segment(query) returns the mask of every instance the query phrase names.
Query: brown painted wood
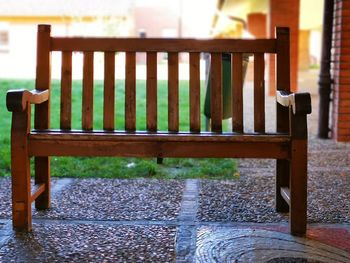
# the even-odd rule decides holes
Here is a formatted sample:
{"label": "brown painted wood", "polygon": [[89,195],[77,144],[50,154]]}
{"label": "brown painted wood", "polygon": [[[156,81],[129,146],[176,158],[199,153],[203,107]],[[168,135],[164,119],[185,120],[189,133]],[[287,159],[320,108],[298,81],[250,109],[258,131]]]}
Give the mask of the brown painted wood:
{"label": "brown painted wood", "polygon": [[[289,50],[289,28],[278,28],[276,32],[277,37],[276,50],[276,84],[277,90],[282,90],[288,92],[290,91],[290,65]],[[284,199],[280,191],[281,187],[289,186],[290,174],[290,162],[287,160],[277,160],[276,163],[276,210],[279,212],[286,212],[289,208],[288,203]],[[276,118],[277,132],[289,132],[289,121],[288,122],[285,120],[289,120],[289,109],[276,102]]]}
{"label": "brown painted wood", "polygon": [[252,53],[256,52],[269,53],[274,53],[276,50],[276,39],[258,39],[254,40],[230,39],[209,39],[205,40],[193,39],[178,39],[172,38],[168,39],[164,38],[111,38],[80,38],[82,37],[66,38],[56,37],[52,39],[52,50],[57,51],[99,51],[103,52],[110,51],[141,52],[205,52],[209,53],[216,52],[235,52]]}
{"label": "brown painted wood", "polygon": [[[51,66],[50,39],[51,27],[47,25],[39,25],[38,29],[37,40],[37,60],[36,82],[35,84],[36,90],[42,91],[43,90],[50,90],[50,76]],[[49,115],[50,113],[49,100],[46,102],[35,106],[35,129],[45,129],[49,128],[50,120]]]}
{"label": "brown painted wood", "polygon": [[284,91],[277,91],[276,96],[276,101],[281,105],[285,107],[291,107],[293,112],[293,114],[309,114],[312,112],[311,97],[309,93],[297,93],[297,94]]}
{"label": "brown painted wood", "polygon": [[14,228],[20,230],[30,231],[32,227],[31,208],[31,204],[30,165],[28,151],[28,144],[27,135],[29,131],[30,123],[30,107],[27,107],[27,110],[20,112],[14,112],[12,116],[11,141],[11,164],[12,186],[12,219]]}
{"label": "brown painted wood", "polygon": [[290,201],[290,230],[292,234],[297,235],[303,235],[306,233],[307,215],[307,140],[299,139],[293,141],[291,147],[292,154],[290,164]]}
{"label": "brown painted wood", "polygon": [[306,233],[307,217],[307,162],[308,158],[307,141],[307,117],[306,113],[299,113],[293,114],[290,110],[290,124],[292,140],[291,143],[290,175],[290,232],[295,235],[303,235]]}
{"label": "brown painted wood", "polygon": [[[51,43],[51,27],[48,25],[39,25],[38,28],[37,39],[36,80],[35,89],[41,91],[46,90],[50,90],[51,76]],[[35,203],[36,208],[41,209],[48,208],[50,205],[50,161],[49,157],[37,157],[34,159],[35,183],[39,184],[43,183],[46,185],[45,192],[38,197]],[[34,129],[48,129],[50,126],[50,99],[45,101],[45,102],[35,105],[35,110]]]}
{"label": "brown painted wood", "polygon": [[[277,90],[285,91],[286,92],[290,92],[290,56],[285,54],[289,54],[289,28],[277,28],[276,33],[277,37],[276,52],[276,84]],[[289,113],[287,108],[283,107],[277,103],[277,131],[284,132],[289,131],[289,122],[284,121],[288,118]]]}
{"label": "brown painted wood", "polygon": [[45,190],[45,184],[35,184],[32,189],[31,192],[32,190],[30,201],[32,202],[36,200]]}
{"label": "brown painted wood", "polygon": [[264,54],[262,53],[255,53],[254,56],[254,128],[255,132],[264,133],[265,131],[265,86],[264,73],[265,69]]}
{"label": "brown painted wood", "polygon": [[84,52],[83,67],[83,77],[82,110],[82,129],[85,130],[92,130],[93,128],[93,73],[93,66],[94,62],[93,56],[93,52]]}
{"label": "brown painted wood", "polygon": [[8,111],[12,111],[19,112],[26,110],[27,106],[30,104],[40,104],[49,100],[49,90],[32,90],[30,91],[21,89],[19,90],[10,90],[7,92],[6,99],[6,104]]}
{"label": "brown painted wood", "polygon": [[190,87],[190,131],[193,132],[200,132],[200,53],[192,53],[194,52],[190,53],[190,81],[189,79]]}
{"label": "brown painted wood", "polygon": [[275,142],[257,142],[227,141],[221,142],[217,141],[197,140],[189,140],[185,141],[177,140],[166,141],[156,140],[142,140],[142,138],[127,141],[125,140],[107,140],[106,138],[99,140],[80,140],[77,137],[72,140],[61,140],[58,145],[54,140],[47,139],[37,140],[30,140],[29,144],[30,148],[29,153],[35,155],[76,156],[110,156],[133,157],[158,157],[163,158],[168,157],[185,158],[202,158],[206,157],[225,158],[288,158],[289,153],[285,143]]}
{"label": "brown painted wood", "polygon": [[157,131],[157,53],[155,52],[148,52],[147,55],[147,68],[146,91],[146,114],[147,130],[150,131]]}
{"label": "brown painted wood", "polygon": [[103,129],[108,130],[114,130],[115,124],[114,125],[115,113],[115,52],[105,52],[104,57],[104,91],[103,122]]}
{"label": "brown painted wood", "polygon": [[275,203],[276,211],[279,212],[289,212],[289,205],[286,201],[282,194],[281,189],[285,187],[289,188],[290,168],[290,164],[289,160],[285,160],[279,159],[280,160],[276,160],[276,173],[275,194]]}
{"label": "brown painted wood", "polygon": [[136,56],[134,52],[128,52],[127,54],[126,52],[125,79],[125,130],[130,131],[135,131],[136,129]]}
{"label": "brown painted wood", "polygon": [[169,52],[168,55],[168,130],[172,132],[179,132],[179,62],[178,53],[174,52]]}
{"label": "brown painted wood", "polygon": [[[50,167],[49,156],[100,156],[155,157],[159,160],[166,157],[200,158],[204,157],[231,158],[277,158],[276,187],[276,209],[281,212],[290,209],[290,232],[295,235],[304,235],[306,230],[307,156],[307,128],[306,115],[311,112],[311,102],[309,94],[289,94],[289,33],[287,28],[277,29],[277,40],[195,40],[173,39],[139,39],[71,38],[50,38],[50,26],[39,26],[38,37],[38,66],[35,90],[31,92],[22,90],[9,91],[7,95],[7,107],[13,114],[11,134],[11,155],[13,198],[13,224],[16,229],[31,230],[31,208],[30,204],[34,199],[38,209],[50,207]],[[71,50],[84,50],[83,87],[83,122],[81,131],[70,130],[71,115],[68,104],[62,107],[61,130],[49,130],[50,50],[63,49],[62,62],[62,100],[71,93]],[[277,52],[277,133],[265,133],[264,114],[264,57],[263,53]],[[255,53],[255,95],[254,99],[255,115],[255,133],[243,133],[243,105],[242,52]],[[190,97],[191,119],[190,132],[178,132],[179,122],[178,107],[178,54],[181,50],[190,52]],[[212,132],[200,132],[200,120],[198,115],[199,95],[199,52],[211,52],[211,100]],[[168,72],[169,132],[157,132],[157,51],[164,51],[169,53]],[[93,52],[105,51],[104,116],[104,131],[93,130]],[[125,96],[125,131],[114,131],[114,91],[115,51],[128,51],[126,55]],[[135,52],[147,52],[147,131],[136,133],[136,61]],[[222,52],[232,52],[232,86],[233,132],[222,133]],[[31,156],[35,157],[35,182],[37,186],[31,194],[29,160]],[[31,103],[36,105],[34,131],[30,131]]]}
{"label": "brown painted wood", "polygon": [[289,206],[290,204],[290,191],[289,187],[281,187],[280,192],[281,190],[281,194],[284,199],[288,204]]}
{"label": "brown painted wood", "polygon": [[112,133],[104,131],[95,130],[90,132],[73,130],[68,133],[60,130],[47,130],[45,131],[32,131],[29,135],[30,140],[72,140],[78,139],[84,141],[97,141],[102,140],[119,141],[123,141],[127,142],[132,141],[158,141],[162,142],[173,141],[179,141],[183,142],[192,141],[229,142],[261,142],[284,143],[289,144],[291,139],[289,134],[283,134],[267,133],[263,134],[247,133],[242,134],[236,133],[222,133],[220,134],[208,132],[197,133],[181,132],[175,134],[170,132],[143,132],[139,131],[131,133],[126,133],[122,131],[116,131]]}
{"label": "brown painted wood", "polygon": [[222,132],[222,53],[211,53],[211,109],[211,130],[214,132]]}
{"label": "brown painted wood", "polygon": [[72,105],[72,52],[62,52],[62,56],[61,79],[61,95],[60,100],[61,98],[60,117],[60,127],[61,129],[70,130],[71,128]]}
{"label": "brown painted wood", "polygon": [[232,97],[232,131],[236,132],[243,133],[243,80],[242,57],[242,53],[233,53],[231,57],[232,83],[231,81]]}

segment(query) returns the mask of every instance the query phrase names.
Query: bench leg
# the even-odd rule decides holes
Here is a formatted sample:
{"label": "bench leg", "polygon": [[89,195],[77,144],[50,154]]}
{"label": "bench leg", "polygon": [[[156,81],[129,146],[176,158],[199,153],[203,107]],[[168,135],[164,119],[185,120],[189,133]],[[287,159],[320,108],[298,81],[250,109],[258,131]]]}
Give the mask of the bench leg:
{"label": "bench leg", "polygon": [[275,186],[276,184],[275,195],[275,199],[276,211],[279,212],[289,212],[289,206],[288,204],[282,196],[281,193],[281,187],[288,187],[289,185],[290,171],[290,165],[289,160],[276,160],[276,181]]}
{"label": "bench leg", "polygon": [[45,190],[35,201],[35,207],[40,210],[49,208],[50,206],[50,157],[36,157],[35,160],[35,184],[45,184]]}
{"label": "bench leg", "polygon": [[30,231],[32,227],[31,202],[30,197],[31,197],[30,174],[29,162],[29,158],[23,155],[15,154],[18,156],[12,158],[12,202],[13,224],[13,228],[17,230]]}
{"label": "bench leg", "polygon": [[294,140],[292,143],[292,155],[291,162],[290,193],[290,232],[294,235],[303,235],[306,233],[307,217],[307,140]]}
{"label": "bench leg", "polygon": [[11,164],[12,186],[12,217],[13,227],[15,230],[30,231],[32,227],[31,200],[30,164],[28,154],[27,133],[26,126],[30,119],[30,112],[13,113],[11,139]]}

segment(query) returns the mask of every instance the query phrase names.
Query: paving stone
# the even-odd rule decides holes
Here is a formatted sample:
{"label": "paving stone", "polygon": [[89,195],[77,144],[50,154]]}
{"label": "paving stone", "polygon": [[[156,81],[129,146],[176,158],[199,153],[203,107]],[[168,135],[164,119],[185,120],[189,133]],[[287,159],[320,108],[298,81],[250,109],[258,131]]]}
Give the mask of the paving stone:
{"label": "paving stone", "polygon": [[221,227],[217,228],[203,227],[198,231],[197,248],[195,261],[199,263],[203,262],[219,262],[221,263],[232,262],[242,263],[249,262],[259,263],[274,262],[300,263],[298,262],[331,263],[350,262],[350,253],[321,243],[310,239],[291,236],[290,234],[259,229],[253,229],[225,228]]}

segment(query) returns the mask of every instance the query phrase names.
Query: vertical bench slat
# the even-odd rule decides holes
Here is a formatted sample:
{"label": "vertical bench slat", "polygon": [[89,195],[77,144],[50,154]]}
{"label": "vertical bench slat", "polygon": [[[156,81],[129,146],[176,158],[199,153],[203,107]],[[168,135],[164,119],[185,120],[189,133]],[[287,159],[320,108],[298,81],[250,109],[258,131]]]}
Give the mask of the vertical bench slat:
{"label": "vertical bench slat", "polygon": [[211,119],[212,123],[211,124],[211,128],[213,132],[222,132],[222,53],[211,53]]}
{"label": "vertical bench slat", "polygon": [[178,64],[179,60],[178,57],[178,53],[174,52],[169,52],[168,55],[168,130],[172,132],[179,132],[179,73]]}
{"label": "vertical bench slat", "polygon": [[197,52],[193,53],[190,53],[190,131],[193,132],[200,132],[200,53]]}
{"label": "vertical bench slat", "polygon": [[103,107],[104,111],[103,128],[106,130],[114,130],[115,107],[115,53],[113,52],[105,52],[104,55],[104,105]]}
{"label": "vertical bench slat", "polygon": [[61,92],[60,123],[60,127],[61,129],[70,130],[71,128],[72,95],[72,52],[67,51],[63,51],[65,52],[62,52],[62,57],[61,80]]}
{"label": "vertical bench slat", "polygon": [[146,104],[147,126],[147,130],[149,131],[153,131],[153,132],[157,131],[157,53],[155,52],[148,52],[147,55],[147,67],[146,94]]}
{"label": "vertical bench slat", "polygon": [[83,87],[82,110],[82,129],[85,130],[92,130],[93,128],[93,63],[94,61],[93,56],[93,52],[87,51],[88,52],[84,52],[83,73]]}
{"label": "vertical bench slat", "polygon": [[264,53],[255,53],[254,56],[254,130],[255,132],[264,133],[265,131],[265,94],[264,71],[265,66],[264,59]]}
{"label": "vertical bench slat", "polygon": [[[37,58],[36,79],[36,83],[35,85],[37,90],[50,90],[51,76],[51,25],[38,25],[37,46]],[[35,169],[35,184],[39,184],[44,183],[46,187],[44,193],[38,197],[35,203],[36,208],[42,209],[50,207],[50,157],[35,157],[34,163]],[[45,101],[47,102],[35,105],[35,116],[34,125],[35,129],[48,129],[50,126],[50,100]],[[17,165],[22,166],[17,161]]]}
{"label": "vertical bench slat", "polygon": [[126,53],[125,86],[125,130],[128,131],[135,131],[136,129],[136,57],[135,52],[128,52]]}
{"label": "vertical bench slat", "polygon": [[243,133],[243,82],[242,53],[233,53],[231,59],[232,83],[231,81],[232,97],[232,131],[240,133]]}

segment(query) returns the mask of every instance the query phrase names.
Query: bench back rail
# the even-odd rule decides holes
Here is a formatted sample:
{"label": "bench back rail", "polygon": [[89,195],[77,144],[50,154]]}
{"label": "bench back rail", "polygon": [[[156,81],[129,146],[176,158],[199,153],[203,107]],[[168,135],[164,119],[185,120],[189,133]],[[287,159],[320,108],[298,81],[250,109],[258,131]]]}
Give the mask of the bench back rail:
{"label": "bench back rail", "polygon": [[[232,94],[232,132],[239,133],[244,133],[243,102],[243,74],[242,57],[245,52],[254,55],[254,133],[265,133],[265,63],[264,58],[266,53],[277,54],[277,65],[284,65],[277,68],[277,86],[285,91],[289,91],[289,67],[288,58],[278,55],[289,49],[289,43],[285,41],[289,33],[287,28],[277,28],[276,39],[245,40],[239,39],[215,39],[207,40],[185,39],[144,39],[82,38],[76,37],[70,38],[54,37],[50,36],[50,26],[40,24],[38,36],[38,62],[36,89],[41,90],[50,89],[50,74],[51,52],[61,52],[61,93],[60,130],[72,130],[72,58],[74,52],[83,52],[83,65],[81,130],[88,131],[94,130],[94,53],[103,51],[104,63],[103,129],[107,131],[115,131],[115,73],[116,65],[115,56],[117,52],[125,52],[125,132],[136,132],[136,53],[141,52],[146,52],[146,132],[157,132],[159,128],[157,106],[157,53],[162,52],[167,53],[168,75],[168,132],[179,132],[179,53],[189,53],[189,131],[195,133],[201,132],[200,95],[200,55],[205,52],[210,53],[211,61],[211,132],[222,133],[222,115],[223,107],[222,94],[223,90],[222,81],[222,53],[231,53],[231,72],[232,80],[230,89]],[[49,103],[36,106],[35,129],[48,129],[50,125],[49,107]],[[279,132],[288,132],[288,127],[278,127]],[[287,112],[277,114],[282,119],[286,118]]]}

